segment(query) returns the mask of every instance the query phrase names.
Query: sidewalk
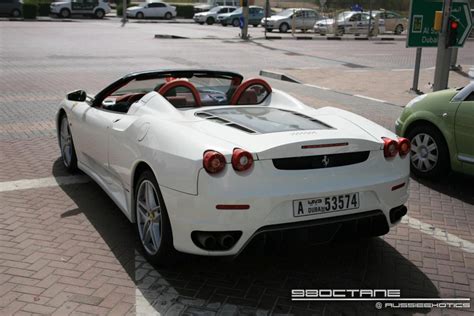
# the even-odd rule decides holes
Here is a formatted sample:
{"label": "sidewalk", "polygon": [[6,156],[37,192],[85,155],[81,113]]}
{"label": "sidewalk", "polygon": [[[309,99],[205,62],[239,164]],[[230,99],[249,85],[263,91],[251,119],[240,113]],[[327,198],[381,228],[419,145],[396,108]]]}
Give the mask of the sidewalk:
{"label": "sidewalk", "polygon": [[[318,87],[323,89],[336,91],[387,103],[403,106],[416,96],[415,92],[410,91],[413,79],[413,69],[373,70],[368,69],[346,70],[339,68],[319,68],[315,69],[297,69],[285,70],[284,74],[293,78],[302,83]],[[449,87],[460,87],[466,85],[470,81],[468,73],[471,66],[463,65],[463,73],[451,71],[449,79]],[[425,93],[431,92],[431,86],[434,76],[434,68],[420,69],[420,77],[418,89]]]}

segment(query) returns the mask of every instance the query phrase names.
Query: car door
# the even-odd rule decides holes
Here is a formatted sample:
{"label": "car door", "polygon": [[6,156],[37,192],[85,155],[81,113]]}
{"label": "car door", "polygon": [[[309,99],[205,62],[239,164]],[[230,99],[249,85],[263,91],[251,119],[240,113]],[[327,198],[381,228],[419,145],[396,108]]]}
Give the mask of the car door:
{"label": "car door", "polygon": [[73,0],[71,3],[71,12],[74,13],[83,13],[84,9],[83,10],[84,4],[84,0]]}
{"label": "car door", "polygon": [[292,23],[294,23],[295,27],[295,29],[302,29],[304,25],[304,23],[305,15],[304,17],[305,12],[301,10],[299,10],[295,12],[293,16],[294,16]]}
{"label": "car door", "polygon": [[108,140],[109,130],[114,122],[125,115],[122,113],[110,111],[93,107],[85,102],[82,102],[72,106],[71,130],[79,161],[84,164],[96,174],[104,181],[109,177],[108,166]]}
{"label": "car door", "polygon": [[463,166],[466,171],[471,174],[474,174],[474,90],[460,104],[456,113],[455,126],[455,136],[458,155],[458,159],[463,162]]}
{"label": "car door", "polygon": [[345,27],[345,32],[348,33],[357,33],[360,26],[359,24],[362,23],[361,20],[361,14],[359,13],[355,13],[357,14],[353,14],[348,20]]}
{"label": "car door", "polygon": [[167,11],[167,7],[166,4],[162,3],[155,3],[156,7],[155,6],[157,14],[156,17],[164,17]]}
{"label": "car door", "polygon": [[304,29],[311,29],[313,28],[315,23],[316,23],[317,18],[317,14],[315,11],[307,10],[309,11],[305,11],[305,18],[306,16],[304,23]]}

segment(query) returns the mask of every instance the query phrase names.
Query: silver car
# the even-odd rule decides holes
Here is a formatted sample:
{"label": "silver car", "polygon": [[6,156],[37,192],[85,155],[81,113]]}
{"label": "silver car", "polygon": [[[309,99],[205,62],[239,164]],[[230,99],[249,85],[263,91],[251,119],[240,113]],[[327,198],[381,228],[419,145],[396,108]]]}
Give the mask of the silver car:
{"label": "silver car", "polygon": [[217,15],[220,14],[229,13],[234,11],[237,7],[231,6],[218,6],[208,10],[210,11],[196,13],[193,18],[196,23],[202,24],[206,23],[206,24],[210,25],[214,24],[217,20]]}
{"label": "silver car", "polygon": [[293,22],[295,29],[305,31],[312,29],[314,25],[321,17],[319,13],[311,9],[301,8],[291,8],[282,11],[268,18],[262,18],[261,24],[270,32],[277,28],[282,34],[293,28]]}

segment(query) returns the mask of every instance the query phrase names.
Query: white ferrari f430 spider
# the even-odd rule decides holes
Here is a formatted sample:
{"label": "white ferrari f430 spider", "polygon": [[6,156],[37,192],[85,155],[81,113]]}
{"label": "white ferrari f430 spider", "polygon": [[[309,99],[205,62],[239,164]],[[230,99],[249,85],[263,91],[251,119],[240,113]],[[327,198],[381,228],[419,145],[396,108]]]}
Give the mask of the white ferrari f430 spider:
{"label": "white ferrari f430 spider", "polygon": [[257,78],[244,81],[242,76],[234,72],[201,70],[168,70],[132,73],[114,82],[93,97],[82,90],[71,92],[61,104],[57,116],[58,138],[63,161],[68,170],[80,169],[98,183],[136,227],[147,258],[157,263],[166,262],[174,250],[186,253],[215,256],[237,255],[255,236],[269,231],[300,230],[309,227],[318,229],[326,225],[350,227],[350,231],[361,236],[377,236],[385,234],[406,214],[410,143],[407,139],[399,138],[392,132],[362,117],[346,111],[330,107],[316,109],[305,105],[284,92],[272,89],[266,81]]}

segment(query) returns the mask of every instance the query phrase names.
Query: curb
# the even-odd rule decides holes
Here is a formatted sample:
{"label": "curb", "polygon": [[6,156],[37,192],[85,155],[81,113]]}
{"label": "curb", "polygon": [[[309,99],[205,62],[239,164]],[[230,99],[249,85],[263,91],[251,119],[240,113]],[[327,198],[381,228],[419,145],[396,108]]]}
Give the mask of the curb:
{"label": "curb", "polygon": [[259,75],[262,76],[278,80],[290,82],[298,84],[303,84],[298,80],[296,79],[281,73],[274,72],[272,71],[260,70]]}
{"label": "curb", "polygon": [[160,34],[155,34],[154,38],[169,39],[190,39],[187,37],[178,36],[174,35]]}
{"label": "curb", "polygon": [[4,21],[23,22],[79,22],[79,21],[71,19],[55,19],[44,17],[40,17],[35,19],[19,18],[0,18],[0,21]]}

